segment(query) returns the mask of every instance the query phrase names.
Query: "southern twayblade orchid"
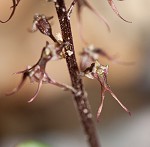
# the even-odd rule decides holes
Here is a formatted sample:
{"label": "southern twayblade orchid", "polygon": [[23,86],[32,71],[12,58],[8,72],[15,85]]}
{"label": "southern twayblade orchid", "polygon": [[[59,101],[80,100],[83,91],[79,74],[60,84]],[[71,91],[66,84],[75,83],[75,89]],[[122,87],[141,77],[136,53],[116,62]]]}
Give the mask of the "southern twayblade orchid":
{"label": "southern twayblade orchid", "polygon": [[135,63],[133,62],[129,62],[121,61],[116,58],[116,56],[112,56],[110,55],[102,49],[100,48],[95,47],[92,45],[88,46],[87,48],[83,48],[83,50],[80,54],[81,57],[80,66],[81,71],[83,71],[88,67],[94,62],[100,58],[100,56],[104,57],[109,60],[113,62],[114,63],[125,65],[132,65]]}
{"label": "southern twayblade orchid", "polygon": [[60,83],[55,81],[56,80],[51,79],[45,71],[46,66],[47,62],[51,60],[55,60],[62,59],[64,57],[62,51],[63,47],[69,44],[65,43],[60,45],[56,44],[54,47],[54,45],[50,45],[47,41],[46,43],[46,46],[43,48],[41,56],[39,60],[36,64],[31,67],[29,67],[25,70],[15,73],[16,74],[22,74],[22,78],[21,81],[17,87],[15,88],[10,92],[5,95],[10,95],[15,93],[22,87],[24,83],[28,76],[29,80],[30,78],[31,83],[36,82],[38,83],[38,87],[37,90],[34,95],[28,102],[32,102],[36,97],[38,94],[41,87],[43,83],[47,83],[52,84],[64,89],[64,90],[68,90],[74,93],[77,91],[72,87],[65,84]]}
{"label": "southern twayblade orchid", "polygon": [[50,21],[53,17],[54,16],[48,17],[46,17],[46,16],[42,14],[37,14],[37,12],[34,16],[32,28],[31,32],[34,32],[38,30],[43,34],[48,36],[56,43],[61,44],[59,42],[54,36],[52,32],[52,28],[50,22],[49,24],[49,19]]}
{"label": "southern twayblade orchid", "polygon": [[103,106],[105,97],[105,92],[108,91],[111,95],[119,104],[124,110],[130,114],[130,112],[119,100],[113,92],[107,82],[108,69],[108,65],[106,66],[101,65],[98,61],[95,61],[95,62],[91,64],[91,66],[87,68],[87,69],[83,71],[82,75],[83,75],[91,79],[95,79],[100,83],[101,87],[101,101],[100,105],[98,109],[97,116],[97,121],[102,111]]}

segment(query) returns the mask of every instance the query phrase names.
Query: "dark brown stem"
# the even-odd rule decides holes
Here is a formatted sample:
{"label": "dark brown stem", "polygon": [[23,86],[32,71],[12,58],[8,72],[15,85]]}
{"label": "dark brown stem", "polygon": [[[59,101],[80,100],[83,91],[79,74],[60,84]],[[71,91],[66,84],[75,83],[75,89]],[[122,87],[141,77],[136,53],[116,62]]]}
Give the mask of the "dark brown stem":
{"label": "dark brown stem", "polygon": [[[72,83],[72,85],[77,91],[77,93],[73,93],[75,102],[76,102],[77,109],[79,113],[84,129],[87,136],[90,147],[100,147],[97,136],[96,129],[94,123],[92,119],[92,116],[88,100],[83,87],[81,76],[80,77],[78,66],[76,60],[74,49],[73,41],[70,23],[70,17],[67,16],[67,12],[64,0],[57,0],[55,3],[55,5],[59,21],[61,29],[62,37],[64,42],[69,42],[69,45],[65,47],[66,60]],[[70,53],[70,54],[68,53],[69,51]]]}

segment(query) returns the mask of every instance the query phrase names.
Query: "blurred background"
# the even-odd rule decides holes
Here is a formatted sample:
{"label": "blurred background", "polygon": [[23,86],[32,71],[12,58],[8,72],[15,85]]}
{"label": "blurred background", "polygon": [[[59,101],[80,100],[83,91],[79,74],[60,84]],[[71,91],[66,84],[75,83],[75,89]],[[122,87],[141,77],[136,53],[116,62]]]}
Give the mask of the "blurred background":
{"label": "blurred background", "polygon": [[[93,114],[94,121],[97,126],[97,132],[101,143],[103,147],[150,147],[150,90],[150,70],[149,66],[150,60],[150,16],[149,11],[150,1],[148,0],[115,1],[117,7],[122,17],[132,22],[131,24],[123,21],[113,12],[106,0],[93,0],[92,3],[98,10],[108,21],[111,28],[111,33],[108,32],[106,26],[98,20],[96,16],[87,9],[83,8],[82,20],[84,36],[89,44],[92,44],[103,49],[111,55],[118,55],[120,61],[135,61],[134,65],[126,66],[115,64],[103,58],[99,59],[103,65],[109,64],[109,71],[108,80],[111,87],[114,92],[123,103],[131,112],[133,116],[129,117],[110,95],[106,93],[106,97],[102,113],[100,122],[96,123],[96,114],[100,101],[100,87],[99,82],[84,78],[85,87],[87,91]],[[54,16],[52,22],[53,32],[56,33],[60,32],[58,21],[53,3],[48,3],[44,0],[36,0],[28,1],[22,0],[19,5],[12,19],[7,24],[0,24],[0,113],[0,147],[13,147],[20,142],[27,140],[36,140],[51,144],[52,147],[75,147],[79,146],[86,147],[88,146],[78,115],[75,109],[74,102],[71,94],[51,85],[43,85],[37,98],[32,103],[28,104],[27,101],[33,96],[38,84],[31,84],[28,80],[21,90],[12,96],[6,97],[4,94],[14,88],[21,79],[21,75],[12,75],[12,73],[25,69],[28,65],[32,65],[36,63],[40,56],[42,48],[45,44],[46,40],[52,43],[50,39],[39,32],[31,33],[27,31],[32,26],[33,16],[36,13],[44,14],[48,16]],[[65,60],[55,61],[49,63],[46,69],[50,76],[57,81],[70,84],[70,80],[66,65]],[[79,63],[79,54],[84,46],[80,39],[78,34],[76,14],[74,9],[71,19],[76,55]],[[9,16],[10,12],[11,0],[0,0],[0,19],[4,20]],[[66,1],[68,8],[71,1]]]}

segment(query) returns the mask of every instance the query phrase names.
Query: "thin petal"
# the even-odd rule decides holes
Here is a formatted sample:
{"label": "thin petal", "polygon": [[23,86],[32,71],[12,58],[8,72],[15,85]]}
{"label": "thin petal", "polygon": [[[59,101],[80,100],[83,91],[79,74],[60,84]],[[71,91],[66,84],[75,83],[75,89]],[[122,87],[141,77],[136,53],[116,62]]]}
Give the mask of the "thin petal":
{"label": "thin petal", "polygon": [[[80,37],[84,44],[85,42],[86,46],[88,44],[85,39],[83,33],[82,29],[83,30],[81,23],[81,15],[82,7],[85,6],[93,12],[99,19],[100,20],[106,24],[104,25],[106,25],[109,32],[110,32],[110,28],[106,19],[101,15],[99,13],[88,1],[84,0],[83,1],[83,3],[82,1],[80,5],[80,2],[76,3],[78,4],[77,7],[77,12],[78,18],[77,16],[78,20],[78,28]],[[80,1],[81,0],[77,0],[79,1]]]}
{"label": "thin petal", "polygon": [[86,45],[89,43],[87,43],[85,38],[84,38],[82,25],[81,18],[81,9],[82,9],[79,5],[77,8],[77,15],[78,15],[77,19],[77,23],[79,35],[84,44]]}
{"label": "thin petal", "polygon": [[16,0],[12,0],[13,4],[13,6],[11,8],[13,9],[9,17],[6,21],[2,21],[0,20],[1,23],[5,23],[9,21],[11,19],[15,12],[17,6],[20,0],[18,0],[16,3]]}
{"label": "thin petal", "polygon": [[[131,115],[130,111],[119,100],[116,96],[112,91],[107,83],[107,77],[105,75],[103,80],[99,78],[96,74],[95,77],[100,82],[102,89],[102,94],[106,91],[108,91],[111,95],[128,114]],[[101,109],[98,111],[101,112]],[[101,106],[100,107],[101,108]],[[103,91],[104,91],[104,92]],[[103,95],[102,96],[103,96]],[[99,115],[98,115],[99,116]]]}
{"label": "thin petal", "polygon": [[104,102],[105,96],[105,90],[102,86],[101,89],[101,102],[97,112],[97,121],[99,121],[100,114],[101,114]]}
{"label": "thin petal", "polygon": [[95,48],[93,51],[93,52],[98,54],[106,58],[114,63],[124,65],[132,65],[136,63],[134,62],[130,62],[122,61],[118,60],[116,56],[111,56],[103,50],[99,48]]}
{"label": "thin petal", "polygon": [[51,17],[46,17],[48,21],[54,18],[54,16],[49,16]]}
{"label": "thin petal", "polygon": [[24,74],[25,72],[26,74],[29,69],[25,69],[27,70],[24,70],[13,73],[13,75],[16,74],[22,74],[23,73]]}
{"label": "thin petal", "polygon": [[107,27],[107,28],[110,33],[110,27],[107,21],[95,8],[86,0],[87,1],[84,0],[85,5],[99,18],[99,21],[100,19],[103,23],[104,21],[104,23]]}
{"label": "thin petal", "polygon": [[77,21],[78,25],[78,29],[79,35],[82,41],[86,46],[88,43],[84,37],[83,32],[83,30],[80,17],[78,17],[78,23]]}
{"label": "thin petal", "polygon": [[68,90],[74,93],[76,93],[76,90],[72,87],[68,85],[61,83],[55,82],[57,81],[52,81],[51,84],[52,84],[59,87],[65,89],[63,90]]}
{"label": "thin petal", "polygon": [[28,102],[29,103],[31,103],[37,96],[41,88],[42,84],[42,80],[41,80],[38,85],[38,87],[34,95]]}
{"label": "thin petal", "polygon": [[26,73],[25,75],[24,73],[20,83],[19,84],[19,85],[10,92],[7,92],[6,95],[8,96],[13,94],[19,91],[23,85],[27,77]]}
{"label": "thin petal", "polygon": [[78,0],[73,0],[73,1],[70,6],[67,12],[68,17],[70,17],[74,7],[77,1]]}
{"label": "thin petal", "polygon": [[71,86],[67,85],[63,83],[56,82],[56,81],[52,79],[45,73],[45,74],[47,77],[48,83],[52,84],[65,90],[68,90],[74,93],[78,92]]}
{"label": "thin petal", "polygon": [[119,17],[126,22],[131,23],[132,23],[132,22],[124,19],[119,13],[116,7],[114,2],[112,1],[114,0],[108,0],[108,2],[112,9],[118,16]]}
{"label": "thin petal", "polygon": [[133,61],[129,62],[116,60],[117,59],[113,59],[112,62],[123,65],[129,66],[130,65],[134,65],[136,63]]}
{"label": "thin petal", "polygon": [[100,48],[95,48],[93,51],[93,52],[106,58],[109,60],[114,60],[116,58],[109,55],[103,50]]}
{"label": "thin petal", "polygon": [[[16,0],[16,2],[15,6],[17,6],[19,4],[20,0]],[[9,7],[11,8],[15,7],[13,6]]]}
{"label": "thin petal", "polygon": [[131,113],[119,100],[116,96],[111,90],[110,87],[108,90],[112,96],[119,104],[130,116],[131,114]]}

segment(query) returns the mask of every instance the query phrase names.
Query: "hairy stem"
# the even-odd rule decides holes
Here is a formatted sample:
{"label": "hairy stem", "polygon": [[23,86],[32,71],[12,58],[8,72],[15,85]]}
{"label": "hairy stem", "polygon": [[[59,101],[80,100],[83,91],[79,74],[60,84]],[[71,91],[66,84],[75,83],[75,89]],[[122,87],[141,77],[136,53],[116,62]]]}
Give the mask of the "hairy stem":
{"label": "hairy stem", "polygon": [[[97,136],[96,129],[94,123],[92,119],[92,116],[88,100],[83,87],[82,80],[79,74],[79,71],[78,66],[76,60],[74,49],[73,41],[70,23],[70,19],[67,15],[67,12],[64,0],[58,0],[55,2],[55,6],[57,13],[61,29],[62,37],[64,42],[69,42],[70,45],[66,46],[65,48],[66,60],[72,83],[72,85],[77,91],[77,93],[74,93],[74,99],[76,103],[76,106],[80,116],[81,121],[85,131],[85,133],[87,136],[90,147],[100,147]],[[72,53],[73,54],[68,54],[68,51]]]}

